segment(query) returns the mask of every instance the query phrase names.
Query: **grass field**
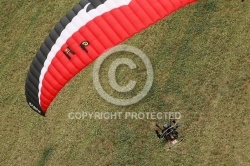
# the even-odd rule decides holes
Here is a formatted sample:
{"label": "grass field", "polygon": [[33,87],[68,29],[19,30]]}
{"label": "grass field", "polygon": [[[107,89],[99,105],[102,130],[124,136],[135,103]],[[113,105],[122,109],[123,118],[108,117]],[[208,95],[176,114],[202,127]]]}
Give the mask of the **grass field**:
{"label": "grass field", "polygon": [[[237,0],[220,1],[212,0],[202,0],[197,3],[182,9],[123,43],[137,47],[147,54],[151,61],[154,69],[154,82],[152,88],[146,98],[134,105],[126,107],[121,107],[110,104],[100,97],[93,85],[92,71],[93,65],[89,66],[72,80],[60,93],[49,108],[46,118],[40,116],[30,109],[26,102],[24,92],[26,75],[35,53],[46,36],[60,18],[76,4],[77,0],[68,1],[22,0],[0,0],[0,23],[0,70],[0,111],[0,165],[36,165],[40,166],[47,165],[120,165],[222,165],[231,166],[240,165],[245,166],[250,165],[250,69],[250,2]],[[114,112],[118,111],[129,112],[171,112],[179,112],[183,115],[179,122],[181,126],[179,130],[180,136],[185,137],[185,141],[170,151],[164,150],[164,143],[156,137],[153,127],[155,123],[163,124],[166,120],[140,120],[130,119],[108,120],[70,120],[67,115],[71,112],[83,112],[85,111]],[[126,74],[122,75],[123,71],[119,71],[119,78],[121,82],[128,77],[136,78],[141,73],[134,75],[124,69]],[[144,84],[141,80],[139,87]]]}

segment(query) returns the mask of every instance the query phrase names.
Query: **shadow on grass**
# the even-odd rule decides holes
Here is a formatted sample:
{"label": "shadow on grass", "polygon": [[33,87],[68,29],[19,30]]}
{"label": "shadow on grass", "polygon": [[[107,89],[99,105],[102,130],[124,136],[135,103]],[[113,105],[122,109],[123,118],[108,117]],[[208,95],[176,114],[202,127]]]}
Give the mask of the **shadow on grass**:
{"label": "shadow on grass", "polygon": [[55,149],[55,145],[50,145],[49,147],[45,148],[40,159],[38,163],[38,166],[45,166],[47,162],[51,156],[53,152]]}

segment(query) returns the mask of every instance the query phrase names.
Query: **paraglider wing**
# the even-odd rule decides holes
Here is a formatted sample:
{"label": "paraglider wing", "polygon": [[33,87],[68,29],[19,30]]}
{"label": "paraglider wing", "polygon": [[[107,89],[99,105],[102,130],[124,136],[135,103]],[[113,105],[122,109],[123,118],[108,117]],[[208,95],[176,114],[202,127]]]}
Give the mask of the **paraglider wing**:
{"label": "paraglider wing", "polygon": [[65,85],[73,77],[107,50],[122,42],[127,39],[175,11],[197,0],[81,0],[70,12],[60,20],[46,38],[37,53],[30,67],[26,81],[25,92],[27,101],[30,107],[41,115],[45,115],[46,112],[49,106],[58,93]]}

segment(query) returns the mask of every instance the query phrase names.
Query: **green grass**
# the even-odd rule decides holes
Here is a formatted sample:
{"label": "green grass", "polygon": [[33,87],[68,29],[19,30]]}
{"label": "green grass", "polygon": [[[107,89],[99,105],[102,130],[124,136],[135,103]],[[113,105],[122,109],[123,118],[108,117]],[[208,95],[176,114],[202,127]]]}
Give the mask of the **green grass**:
{"label": "green grass", "polygon": [[[0,88],[1,92],[0,97],[0,165],[160,165],[250,165],[250,132],[249,128],[250,110],[250,48],[249,44],[250,38],[250,2],[205,0],[180,10],[125,42],[125,43],[139,48],[148,55],[154,68],[154,81],[153,86],[148,95],[140,102],[134,105],[126,107],[119,107],[108,103],[98,95],[92,83],[92,73],[93,65],[91,65],[78,75],[62,90],[49,109],[45,119],[32,111],[25,102],[24,87],[27,72],[30,64],[37,50],[50,30],[60,18],[78,2],[77,0],[70,2],[65,0],[59,1],[13,1],[1,0],[0,23],[0,53]],[[155,123],[163,124],[165,120],[133,120],[129,119],[111,120],[70,120],[67,115],[71,112],[81,112],[83,111],[93,111],[114,112],[118,111],[129,112],[158,111],[165,112],[169,111],[180,112],[182,115],[180,131],[180,135],[185,137],[185,141],[171,151],[165,152],[164,143],[156,138],[153,127]],[[122,74],[124,69],[127,76],[119,75],[122,84],[122,80],[130,76],[134,79],[141,73],[131,74],[122,67],[118,72]],[[143,78],[139,78],[138,90],[143,84]],[[110,91],[110,86],[104,87]],[[104,66],[103,73],[107,70]],[[104,79],[104,83],[108,81]],[[107,63],[111,62],[112,58]]]}

